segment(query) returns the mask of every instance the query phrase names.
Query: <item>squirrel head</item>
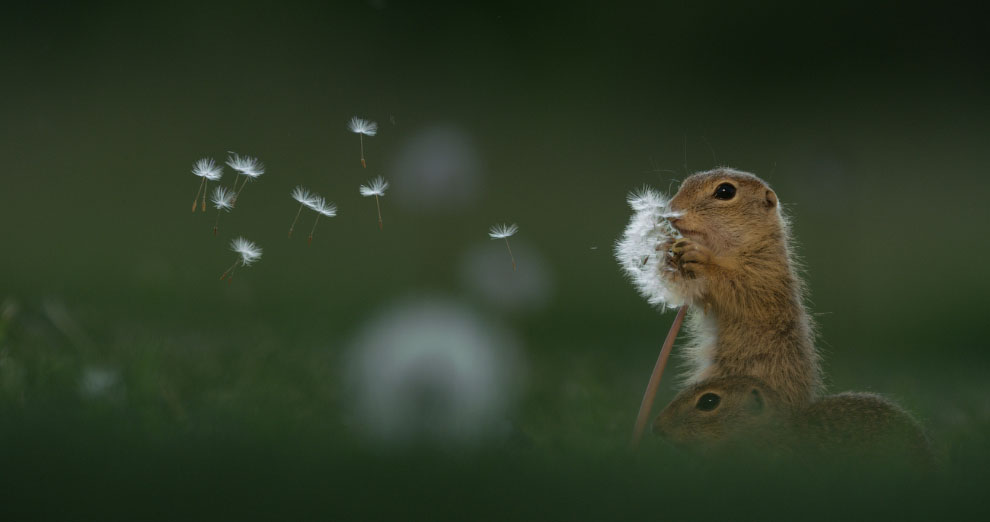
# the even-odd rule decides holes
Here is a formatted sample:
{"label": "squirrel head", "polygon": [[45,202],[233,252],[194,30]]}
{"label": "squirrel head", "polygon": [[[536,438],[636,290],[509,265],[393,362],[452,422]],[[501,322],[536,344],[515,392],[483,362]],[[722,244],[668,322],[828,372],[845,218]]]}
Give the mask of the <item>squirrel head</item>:
{"label": "squirrel head", "polygon": [[679,393],[654,421],[653,432],[678,445],[699,448],[714,448],[749,437],[763,436],[781,421],[780,403],[777,394],[761,380],[746,376],[732,376],[711,379],[692,386]]}
{"label": "squirrel head", "polygon": [[681,215],[669,221],[683,236],[697,240],[716,251],[731,252],[745,245],[764,245],[767,238],[781,236],[783,229],[777,196],[763,180],[752,174],[728,168],[719,168],[710,171],[695,173],[684,180],[669,206],[670,210]]}

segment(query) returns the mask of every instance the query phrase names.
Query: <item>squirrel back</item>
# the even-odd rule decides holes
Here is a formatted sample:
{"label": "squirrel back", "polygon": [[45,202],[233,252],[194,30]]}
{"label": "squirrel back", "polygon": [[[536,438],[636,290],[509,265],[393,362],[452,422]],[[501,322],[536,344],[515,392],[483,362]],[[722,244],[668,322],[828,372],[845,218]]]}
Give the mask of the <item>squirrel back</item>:
{"label": "squirrel back", "polygon": [[794,406],[781,399],[780,395],[761,380],[746,376],[731,376],[710,379],[692,386],[678,394],[656,419],[653,426],[653,432],[678,445],[706,452],[737,451],[747,448],[787,455],[797,454],[812,458],[848,458],[852,460],[906,461],[924,466],[933,462],[927,437],[918,422],[897,404],[877,394],[847,392],[824,397],[808,405]]}

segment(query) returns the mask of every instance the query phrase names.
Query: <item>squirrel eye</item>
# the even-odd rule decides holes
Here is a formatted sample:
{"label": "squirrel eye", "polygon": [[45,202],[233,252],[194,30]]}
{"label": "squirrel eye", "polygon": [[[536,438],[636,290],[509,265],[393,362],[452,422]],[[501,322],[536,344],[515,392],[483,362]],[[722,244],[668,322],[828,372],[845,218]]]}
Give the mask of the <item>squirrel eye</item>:
{"label": "squirrel eye", "polygon": [[703,411],[711,411],[717,408],[720,402],[720,398],[717,394],[713,393],[706,393],[700,397],[696,405],[696,409]]}
{"label": "squirrel eye", "polygon": [[714,195],[716,199],[726,200],[730,200],[735,196],[736,192],[736,187],[730,183],[721,183],[716,189]]}

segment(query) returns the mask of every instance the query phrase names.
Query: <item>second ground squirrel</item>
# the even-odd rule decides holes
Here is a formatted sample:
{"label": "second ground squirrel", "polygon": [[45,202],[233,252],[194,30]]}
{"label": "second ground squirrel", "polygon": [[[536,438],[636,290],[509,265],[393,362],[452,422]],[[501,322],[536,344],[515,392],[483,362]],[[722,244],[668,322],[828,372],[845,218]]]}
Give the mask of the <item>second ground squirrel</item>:
{"label": "second ground squirrel", "polygon": [[653,432],[678,445],[705,450],[745,448],[755,449],[763,453],[800,453],[825,457],[886,458],[909,465],[930,465],[932,461],[928,439],[918,422],[902,408],[882,396],[873,393],[847,392],[823,397],[810,404],[796,407],[783,402],[781,396],[760,380],[743,376],[715,378],[695,385],[679,393],[654,421]]}

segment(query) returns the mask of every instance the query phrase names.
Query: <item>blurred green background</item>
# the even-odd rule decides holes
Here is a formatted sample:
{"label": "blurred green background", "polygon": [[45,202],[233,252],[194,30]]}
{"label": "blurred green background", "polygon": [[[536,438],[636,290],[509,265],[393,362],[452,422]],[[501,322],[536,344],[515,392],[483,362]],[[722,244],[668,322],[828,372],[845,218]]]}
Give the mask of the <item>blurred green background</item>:
{"label": "blurred green background", "polygon": [[[804,264],[830,391],[873,390],[896,399],[926,424],[945,466],[935,485],[879,480],[844,492],[867,506],[971,505],[987,479],[990,390],[985,336],[988,175],[985,158],[990,112],[983,19],[960,9],[914,10],[898,5],[689,4],[517,3],[430,5],[381,1],[319,5],[166,3],[20,6],[3,17],[0,87],[0,456],[3,508],[18,518],[159,515],[172,518],[310,513],[497,518],[497,513],[547,519],[730,512],[777,514],[772,495],[743,477],[726,478],[652,439],[633,457],[625,448],[644,386],[672,316],[652,310],[621,275],[610,249],[629,218],[625,193],[646,183],[672,192],[687,173],[723,164],[758,174],[775,188],[790,215]],[[392,305],[424,297],[456,303],[514,339],[514,360],[497,433],[468,448],[440,443],[376,445],[355,424],[346,365],[357,335]],[[268,169],[211,235],[215,212],[188,213],[197,182],[188,169],[200,156],[224,160],[227,150],[259,157]],[[312,245],[285,233],[297,207],[287,193],[300,182],[338,203],[341,215],[321,222]],[[755,483],[791,487],[792,509],[834,508],[835,483],[811,485],[767,472]],[[226,242],[241,234],[263,246],[264,258],[227,285],[217,278],[234,259]],[[384,231],[377,230],[374,204],[356,194],[358,185],[380,173],[395,183],[383,202]],[[517,222],[517,274],[486,228],[500,221]],[[380,134],[364,141],[369,169],[360,169],[357,137],[345,128],[354,114],[379,121]],[[508,293],[500,305],[479,289],[487,275]],[[675,394],[675,379],[667,374],[656,408]],[[740,494],[741,481],[767,496]],[[713,487],[723,502],[707,502]]]}

